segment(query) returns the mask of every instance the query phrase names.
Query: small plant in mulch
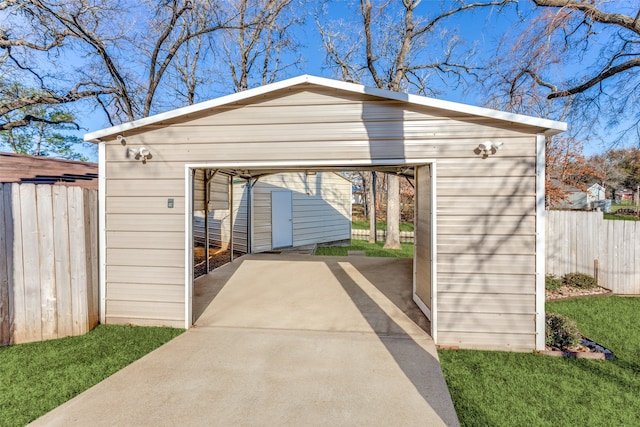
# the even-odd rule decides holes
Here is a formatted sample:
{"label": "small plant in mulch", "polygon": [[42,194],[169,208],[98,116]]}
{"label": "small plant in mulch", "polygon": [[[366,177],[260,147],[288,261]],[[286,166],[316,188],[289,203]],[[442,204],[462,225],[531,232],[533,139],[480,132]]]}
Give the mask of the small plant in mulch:
{"label": "small plant in mulch", "polygon": [[546,313],[546,342],[547,346],[561,350],[575,349],[581,342],[582,336],[575,322],[566,316],[555,313]]}
{"label": "small plant in mulch", "polygon": [[575,322],[566,316],[556,313],[546,312],[546,343],[547,349],[544,353],[549,355],[580,358],[589,358],[613,360],[613,353],[597,343],[583,336],[580,332]]}
{"label": "small plant in mulch", "polygon": [[562,279],[557,277],[553,275],[547,275],[545,278],[545,289],[551,291],[558,291],[563,285]]}
{"label": "small plant in mulch", "polygon": [[562,279],[562,283],[567,286],[583,289],[589,289],[594,288],[598,286],[597,282],[595,278],[589,275],[581,273],[569,273],[564,275]]}

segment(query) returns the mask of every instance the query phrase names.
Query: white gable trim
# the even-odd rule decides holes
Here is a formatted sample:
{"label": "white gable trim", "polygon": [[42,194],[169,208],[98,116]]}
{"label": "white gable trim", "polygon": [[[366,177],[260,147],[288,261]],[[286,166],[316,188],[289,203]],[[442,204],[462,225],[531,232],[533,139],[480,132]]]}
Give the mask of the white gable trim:
{"label": "white gable trim", "polygon": [[108,128],[85,134],[84,141],[99,142],[99,139],[164,121],[185,116],[269,93],[307,83],[319,86],[394,100],[417,105],[515,123],[546,129],[547,134],[554,134],[567,130],[567,123],[516,114],[454,102],[386,90],[309,75],[302,75],[293,78],[252,89],[166,112]]}

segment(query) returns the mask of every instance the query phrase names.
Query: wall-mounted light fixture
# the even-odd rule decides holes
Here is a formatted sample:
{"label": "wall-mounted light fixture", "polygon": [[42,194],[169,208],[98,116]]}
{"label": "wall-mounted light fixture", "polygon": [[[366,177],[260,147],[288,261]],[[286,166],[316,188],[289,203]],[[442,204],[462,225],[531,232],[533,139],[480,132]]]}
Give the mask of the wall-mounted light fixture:
{"label": "wall-mounted light fixture", "polygon": [[126,144],[126,140],[124,136],[122,135],[118,135],[116,138],[117,141],[121,143],[121,145],[125,146]]}
{"label": "wall-mounted light fixture", "polygon": [[496,154],[498,149],[505,143],[502,142],[485,141],[485,142],[479,144],[475,150],[476,154],[481,154],[483,158],[487,158],[491,155]]}
{"label": "wall-mounted light fixture", "polygon": [[136,160],[141,160],[143,164],[146,164],[147,159],[151,159],[151,154],[148,148],[144,147],[140,147],[139,149],[138,156],[136,156]]}
{"label": "wall-mounted light fixture", "polygon": [[149,149],[143,146],[137,149],[132,148],[128,148],[126,152],[126,157],[128,158],[132,157],[136,159],[136,160],[140,160],[143,164],[146,164],[147,160],[152,158],[152,156]]}

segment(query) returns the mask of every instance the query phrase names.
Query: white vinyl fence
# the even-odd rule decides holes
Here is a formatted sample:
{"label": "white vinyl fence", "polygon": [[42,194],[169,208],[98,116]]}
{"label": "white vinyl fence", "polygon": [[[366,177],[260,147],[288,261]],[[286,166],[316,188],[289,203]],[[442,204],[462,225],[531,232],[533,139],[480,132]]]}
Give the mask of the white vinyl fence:
{"label": "white vinyl fence", "polygon": [[640,221],[604,220],[602,212],[552,211],[547,211],[546,246],[546,273],[560,276],[573,271],[597,276],[600,285],[618,294],[640,294]]}
{"label": "white vinyl fence", "polygon": [[[361,240],[368,240],[370,233],[368,229],[352,229],[351,233],[352,239]],[[414,243],[414,231],[400,231],[399,234],[400,238],[400,242],[407,243]],[[384,241],[386,237],[386,230],[377,230],[376,235],[377,241]]]}
{"label": "white vinyl fence", "polygon": [[62,185],[0,183],[0,345],[37,341],[86,333],[98,323],[98,255],[97,220],[98,200],[97,191]]}

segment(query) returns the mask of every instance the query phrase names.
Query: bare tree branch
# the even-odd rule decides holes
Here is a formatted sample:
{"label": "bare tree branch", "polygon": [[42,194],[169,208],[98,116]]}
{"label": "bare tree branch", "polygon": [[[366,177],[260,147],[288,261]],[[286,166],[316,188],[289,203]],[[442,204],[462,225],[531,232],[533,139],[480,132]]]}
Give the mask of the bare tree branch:
{"label": "bare tree branch", "polygon": [[547,98],[551,99],[570,96],[579,93],[583,92],[594,86],[615,75],[626,71],[635,67],[640,67],[640,57],[639,57],[620,64],[603,70],[594,77],[582,84],[560,91],[554,91],[549,94]]}
{"label": "bare tree branch", "polygon": [[[558,14],[550,16],[546,31],[549,38],[557,31],[564,32],[565,49],[573,49],[571,39],[575,37],[585,50],[592,49],[591,39],[601,32],[596,30],[593,25],[597,24],[605,28],[617,28],[621,31],[615,34],[622,42],[617,52],[610,54],[605,64],[586,77],[579,84],[565,82],[561,85],[545,85],[552,90],[548,95],[549,99],[568,97],[582,93],[620,74],[624,74],[635,68],[640,66],[640,53],[636,50],[627,51],[632,46],[637,46],[640,42],[640,6],[634,16],[621,13],[612,13],[606,12],[594,1],[556,0],[532,0],[540,8],[558,9]],[[571,18],[576,16],[579,20],[575,27],[567,29]],[[578,30],[585,25],[588,29],[584,35],[579,35]],[[609,46],[614,45],[615,41],[610,39]],[[553,90],[550,86],[564,86]],[[624,31],[630,32],[630,36],[624,35]],[[616,62],[626,58],[624,62],[618,63]]]}
{"label": "bare tree branch", "polygon": [[98,91],[94,90],[80,91],[73,89],[67,93],[60,95],[52,93],[41,94],[13,99],[0,105],[0,116],[4,116],[10,112],[31,106],[44,104],[51,105],[63,104],[108,93],[108,91]]}
{"label": "bare tree branch", "polygon": [[136,110],[135,102],[131,98],[128,84],[121,71],[108,51],[106,45],[99,35],[82,22],[81,16],[86,13],[92,13],[92,7],[83,0],[79,1],[77,9],[72,9],[61,7],[56,8],[45,1],[37,0],[31,0],[30,3],[39,10],[46,13],[63,26],[70,33],[90,46],[101,59],[115,87],[115,93],[120,101],[123,105],[125,113],[130,121],[136,118]]}
{"label": "bare tree branch", "polygon": [[39,122],[49,124],[71,124],[75,126],[78,131],[80,127],[75,121],[63,120],[49,120],[31,115],[24,115],[21,119],[17,120],[13,120],[8,122],[0,122],[0,131],[7,131],[12,130],[16,128],[29,126],[33,122]]}
{"label": "bare tree branch", "polygon": [[[287,68],[298,66],[300,59],[297,50],[299,44],[292,36],[293,29],[302,23],[303,19],[297,16],[292,7],[293,0],[237,0],[236,18],[230,21],[224,32],[221,45],[224,51],[223,67],[220,71],[224,77],[230,75],[233,82],[233,91],[244,91],[254,84],[266,84],[271,82]],[[286,63],[281,62],[283,51],[294,54],[293,59]]]}
{"label": "bare tree branch", "polygon": [[595,2],[591,1],[557,0],[533,0],[536,5],[542,7],[564,8],[581,12],[592,21],[604,24],[611,24],[625,28],[640,35],[640,22],[637,15],[634,17],[618,13],[607,13],[601,10],[597,7]]}
{"label": "bare tree branch", "polygon": [[69,33],[58,33],[53,35],[54,40],[47,44],[39,44],[23,39],[10,39],[8,32],[0,27],[0,49],[5,49],[18,46],[40,51],[48,51],[56,47],[62,46],[63,40],[71,34]]}

